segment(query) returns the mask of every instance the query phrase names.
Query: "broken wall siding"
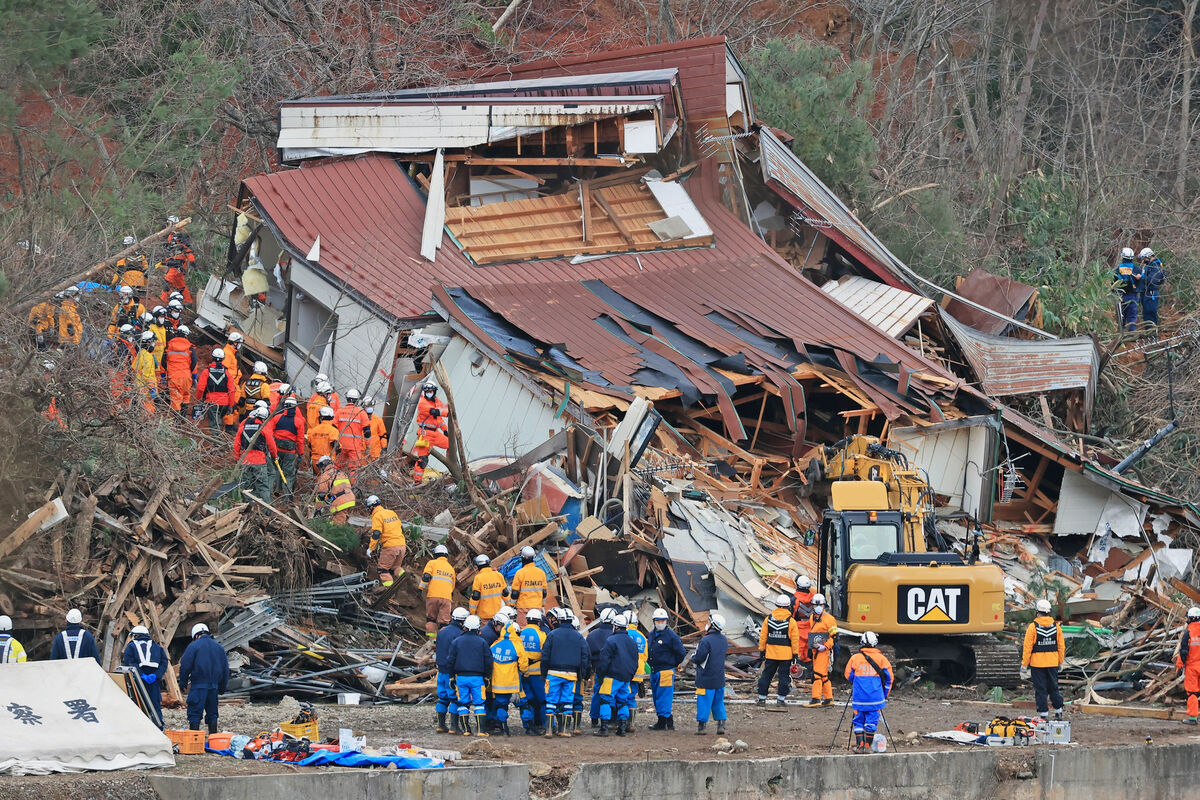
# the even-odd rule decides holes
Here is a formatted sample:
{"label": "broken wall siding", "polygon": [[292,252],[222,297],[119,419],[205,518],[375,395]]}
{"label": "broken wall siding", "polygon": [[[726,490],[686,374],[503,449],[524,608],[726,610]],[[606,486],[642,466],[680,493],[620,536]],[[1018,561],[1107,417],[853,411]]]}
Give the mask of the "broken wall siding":
{"label": "broken wall siding", "polygon": [[998,424],[994,418],[984,416],[964,419],[930,426],[894,429],[891,433],[889,443],[905,455],[912,464],[925,472],[930,486],[935,492],[948,498],[948,505],[965,512],[980,522],[991,521],[998,442]]}
{"label": "broken wall siding", "polygon": [[1143,525],[1149,506],[1092,480],[1085,474],[1065,469],[1060,489],[1057,513],[1053,532],[1057,535],[1104,533],[1106,524],[1111,525],[1114,533],[1123,538],[1140,538]]}

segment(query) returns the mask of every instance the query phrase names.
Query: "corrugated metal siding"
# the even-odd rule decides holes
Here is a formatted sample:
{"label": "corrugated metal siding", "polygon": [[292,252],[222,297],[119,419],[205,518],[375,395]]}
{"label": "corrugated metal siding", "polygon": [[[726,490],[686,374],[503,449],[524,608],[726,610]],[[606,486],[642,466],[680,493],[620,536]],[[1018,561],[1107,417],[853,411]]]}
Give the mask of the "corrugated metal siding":
{"label": "corrugated metal siding", "polygon": [[[1035,288],[975,267],[956,288],[956,292],[963,297],[1007,316],[1025,321],[1018,315],[1036,292]],[[999,335],[1010,325],[1004,320],[968,305],[951,297],[945,308],[957,320],[983,333]]]}
{"label": "corrugated metal siding", "polygon": [[891,336],[897,338],[909,330],[923,313],[933,305],[933,301],[926,297],[858,276],[848,275],[836,281],[830,281],[822,286],[822,290]]}

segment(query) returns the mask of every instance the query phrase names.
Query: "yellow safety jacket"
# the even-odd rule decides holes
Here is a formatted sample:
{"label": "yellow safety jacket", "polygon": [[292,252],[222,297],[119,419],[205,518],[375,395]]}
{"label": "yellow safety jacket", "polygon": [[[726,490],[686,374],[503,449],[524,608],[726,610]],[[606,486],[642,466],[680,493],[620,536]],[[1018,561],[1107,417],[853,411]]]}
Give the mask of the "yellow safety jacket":
{"label": "yellow safety jacket", "polygon": [[516,608],[520,609],[543,608],[547,583],[547,579],[543,570],[533,562],[522,567],[515,573],[511,588],[511,593],[516,599]]}
{"label": "yellow safety jacket", "polygon": [[630,625],[627,629],[628,634],[637,647],[638,653],[638,662],[637,669],[633,677],[631,682],[643,682],[646,674],[646,666],[648,655],[648,643],[646,638],[638,629],[636,625]]}
{"label": "yellow safety jacket", "polygon": [[493,694],[516,694],[520,692],[520,676],[528,667],[527,659],[523,650],[506,637],[502,637],[490,646],[493,662],[490,689]]}
{"label": "yellow safety jacket", "polygon": [[402,547],[406,545],[406,541],[401,520],[395,512],[378,505],[372,512],[372,544],[378,543],[379,549]]}
{"label": "yellow safety jacket", "polygon": [[427,562],[424,568],[420,585],[421,590],[428,586],[427,597],[437,599],[451,599],[456,576],[454,568],[446,558],[440,556]]}
{"label": "yellow safety jacket", "polygon": [[27,659],[26,653],[20,642],[7,633],[0,633],[0,664],[11,663],[24,663]]}
{"label": "yellow safety jacket", "polygon": [[490,620],[503,605],[503,598],[507,588],[507,584],[503,576],[497,571],[489,566],[482,569],[475,577],[472,584],[469,605],[469,612],[480,617],[481,621]]}

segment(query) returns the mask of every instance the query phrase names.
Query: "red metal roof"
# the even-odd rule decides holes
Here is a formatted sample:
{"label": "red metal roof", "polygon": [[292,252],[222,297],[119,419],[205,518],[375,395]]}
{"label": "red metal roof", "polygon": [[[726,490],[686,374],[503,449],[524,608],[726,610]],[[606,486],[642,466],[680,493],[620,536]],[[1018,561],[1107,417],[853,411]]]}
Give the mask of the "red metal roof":
{"label": "red metal roof", "polygon": [[[995,275],[980,268],[974,268],[956,287],[957,293],[967,299],[996,311],[1005,316],[1024,321],[1020,313],[1036,292],[1035,288],[1002,276]],[[1006,329],[1009,323],[1004,320],[951,298],[945,308],[957,320],[983,333],[999,335]]]}

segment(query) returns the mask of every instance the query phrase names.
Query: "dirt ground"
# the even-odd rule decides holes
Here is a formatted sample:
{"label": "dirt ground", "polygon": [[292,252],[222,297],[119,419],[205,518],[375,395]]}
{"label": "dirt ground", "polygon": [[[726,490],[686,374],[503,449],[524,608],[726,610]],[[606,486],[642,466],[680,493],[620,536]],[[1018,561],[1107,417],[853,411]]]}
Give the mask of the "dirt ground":
{"label": "dirt ground", "polygon": [[[682,699],[675,704],[676,731],[660,733],[643,729],[655,720],[649,699],[640,701],[639,729],[633,737],[593,737],[585,716],[585,735],[569,739],[525,736],[514,723],[512,737],[479,738],[434,734],[432,706],[319,706],[321,737],[336,737],[339,728],[348,727],[365,736],[369,747],[407,742],[419,747],[461,751],[463,759],[530,763],[535,793],[549,797],[566,786],[571,769],[578,763],[633,760],[747,758],[825,754],[844,710],[840,707],[808,709],[796,705],[783,709],[756,707],[743,694],[728,702],[728,740],[746,742],[746,751],[728,756],[717,754],[712,747],[718,736],[695,736],[694,704]],[[906,734],[948,729],[965,720],[985,721],[1001,713],[1011,716],[1030,713],[968,704],[969,692],[910,689],[895,696],[884,714],[897,740],[891,749],[933,751],[964,747],[925,739],[909,745]],[[144,773],[0,777],[0,797],[10,800],[33,798],[40,800],[147,800],[155,796]],[[1200,732],[1174,721],[1142,719],[1070,713],[1074,738],[1079,744],[1144,746],[1200,741]],[[309,768],[252,762],[211,755],[177,757],[177,766],[169,774],[205,776],[290,772]],[[249,734],[274,727],[284,719],[280,705],[222,706],[222,729]],[[834,742],[834,753],[846,753],[849,714]],[[167,710],[168,726],[185,727],[182,711]]]}

